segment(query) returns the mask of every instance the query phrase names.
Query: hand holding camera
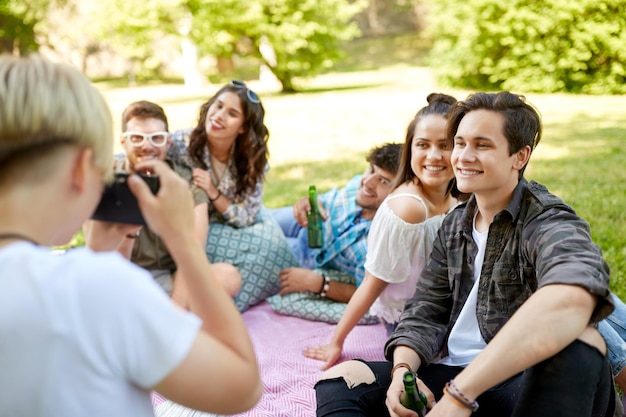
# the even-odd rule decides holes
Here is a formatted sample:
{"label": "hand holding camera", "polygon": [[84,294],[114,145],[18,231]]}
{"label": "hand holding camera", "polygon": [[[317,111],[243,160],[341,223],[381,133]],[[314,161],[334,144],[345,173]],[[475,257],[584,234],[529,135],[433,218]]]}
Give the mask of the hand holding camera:
{"label": "hand holding camera", "polygon": [[[116,173],[114,182],[106,187],[100,202],[91,219],[116,224],[120,231],[118,243],[131,227],[135,231],[146,225],[152,230],[163,238],[169,246],[167,240],[169,236],[176,239],[182,234],[193,239],[193,199],[188,184],[165,163],[161,161],[154,160],[143,162],[137,165],[136,169],[141,172],[150,172],[150,175],[142,174],[131,175],[124,173]],[[92,238],[92,243],[97,240]]]}
{"label": "hand holding camera", "polygon": [[128,178],[128,186],[138,200],[139,207],[149,228],[161,237],[171,251],[172,242],[184,237],[195,243],[194,230],[194,204],[192,194],[188,183],[176,173],[164,162],[156,160],[142,162],[135,167],[142,172],[150,172],[159,179],[159,188],[157,193],[153,194],[149,185],[138,176],[134,175]]}
{"label": "hand holding camera", "polygon": [[[116,172],[112,183],[107,185],[104,190],[100,201],[91,219],[114,223],[120,223],[136,225],[147,225],[140,210],[136,197],[130,190],[128,183],[129,174],[122,172]],[[153,194],[157,194],[159,187],[159,181],[158,177],[142,174],[138,174],[148,185]]]}

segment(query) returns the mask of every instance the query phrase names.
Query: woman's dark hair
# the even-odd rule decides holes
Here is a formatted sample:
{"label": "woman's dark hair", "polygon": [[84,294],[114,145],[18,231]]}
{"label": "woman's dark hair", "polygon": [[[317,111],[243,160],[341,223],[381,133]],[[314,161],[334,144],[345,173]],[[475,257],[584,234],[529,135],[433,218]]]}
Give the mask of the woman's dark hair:
{"label": "woman's dark hair", "polygon": [[188,152],[192,161],[197,167],[208,169],[203,159],[204,152],[207,145],[207,136],[205,124],[208,111],[210,107],[223,93],[230,92],[236,94],[240,99],[244,117],[244,132],[238,135],[234,143],[233,160],[237,178],[235,194],[241,196],[254,189],[258,180],[264,178],[264,172],[269,156],[269,152],[267,144],[269,137],[269,132],[264,123],[264,109],[260,101],[254,104],[248,97],[248,88],[240,85],[229,84],[224,86],[210,99],[201,106],[197,125],[190,134],[190,140],[188,148]]}
{"label": "woman's dark hair", "polygon": [[[427,96],[428,105],[420,109],[415,115],[407,127],[398,174],[395,178],[393,188],[395,189],[400,185],[415,178],[416,176],[411,167],[411,150],[416,128],[419,122],[425,117],[431,115],[438,115],[447,119],[448,113],[457,100],[453,97],[442,93],[432,93]],[[449,190],[450,192],[454,191],[453,195],[457,196],[455,184],[455,180],[451,179]]]}

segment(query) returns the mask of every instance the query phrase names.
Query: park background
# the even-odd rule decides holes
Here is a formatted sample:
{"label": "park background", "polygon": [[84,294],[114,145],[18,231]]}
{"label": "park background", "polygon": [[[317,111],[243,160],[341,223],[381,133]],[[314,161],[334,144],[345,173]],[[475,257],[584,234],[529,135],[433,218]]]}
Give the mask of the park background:
{"label": "park background", "polygon": [[349,178],[366,170],[365,153],[373,146],[386,142],[403,142],[407,124],[432,91],[446,92],[460,99],[475,91],[509,90],[523,94],[541,112],[546,130],[524,176],[545,184],[590,223],[593,239],[600,246],[611,269],[611,289],[626,300],[626,59],[626,0],[530,1],[517,0],[434,0],[153,0],[149,2],[107,0],[0,0],[0,51],[17,55],[38,51],[55,59],[69,62],[84,71],[108,99],[118,134],[120,113],[129,102],[145,98],[163,105],[169,117],[171,130],[190,127],[196,124],[200,104],[231,78],[244,79],[261,98],[266,111],[266,123],[270,131],[270,170],[267,176],[264,201],[268,208],[292,204],[314,183],[321,192],[344,184]]}

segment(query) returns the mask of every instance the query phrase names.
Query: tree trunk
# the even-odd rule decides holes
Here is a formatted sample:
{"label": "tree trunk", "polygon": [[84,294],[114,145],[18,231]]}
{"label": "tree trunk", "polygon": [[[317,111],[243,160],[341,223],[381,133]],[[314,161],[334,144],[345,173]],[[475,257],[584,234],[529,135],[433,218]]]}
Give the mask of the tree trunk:
{"label": "tree trunk", "polygon": [[219,75],[224,75],[229,76],[233,74],[235,66],[232,55],[225,56],[223,55],[217,55],[217,67]]}
{"label": "tree trunk", "polygon": [[294,88],[292,77],[288,74],[275,74],[280,82],[282,86],[282,90],[280,90],[284,93],[292,93],[296,91],[295,86]]}
{"label": "tree trunk", "polygon": [[202,74],[198,68],[198,64],[197,47],[191,40],[184,36],[181,41],[181,48],[183,60],[183,74],[185,87],[191,90],[196,90],[202,88],[203,82]]}

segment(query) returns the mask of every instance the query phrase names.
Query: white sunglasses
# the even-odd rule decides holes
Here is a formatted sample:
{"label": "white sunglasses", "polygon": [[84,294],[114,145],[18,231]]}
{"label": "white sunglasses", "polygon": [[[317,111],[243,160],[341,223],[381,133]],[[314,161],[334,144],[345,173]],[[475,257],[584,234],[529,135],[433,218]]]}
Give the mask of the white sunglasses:
{"label": "white sunglasses", "polygon": [[125,132],[121,135],[125,138],[123,139],[129,140],[132,145],[137,147],[142,146],[147,139],[154,147],[162,147],[166,145],[167,141],[170,136],[170,132],[155,132],[150,134],[146,134],[138,132]]}

